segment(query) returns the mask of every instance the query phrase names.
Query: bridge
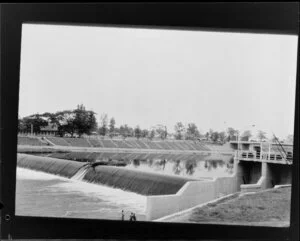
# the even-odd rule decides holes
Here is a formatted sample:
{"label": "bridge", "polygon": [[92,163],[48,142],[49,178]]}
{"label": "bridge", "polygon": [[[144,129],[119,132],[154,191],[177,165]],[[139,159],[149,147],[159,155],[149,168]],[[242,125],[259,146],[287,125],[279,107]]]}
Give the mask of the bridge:
{"label": "bridge", "polygon": [[248,192],[271,188],[283,185],[290,185],[292,177],[293,151],[293,145],[280,143],[248,142],[231,142],[231,146],[235,149],[235,165],[237,176],[237,181],[242,192]]}
{"label": "bridge", "polygon": [[262,152],[260,153],[252,151],[238,151],[240,152],[236,152],[237,157],[236,158],[241,161],[247,161],[264,162],[280,164],[286,164],[291,165],[293,161],[293,157],[291,153],[287,154],[288,155],[281,154],[277,152]]}

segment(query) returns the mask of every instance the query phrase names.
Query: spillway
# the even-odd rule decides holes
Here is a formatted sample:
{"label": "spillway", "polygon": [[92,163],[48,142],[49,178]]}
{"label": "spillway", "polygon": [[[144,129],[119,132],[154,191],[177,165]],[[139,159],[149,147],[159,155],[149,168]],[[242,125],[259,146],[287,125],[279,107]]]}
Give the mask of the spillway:
{"label": "spillway", "polygon": [[18,154],[17,163],[18,166],[24,168],[40,171],[57,175],[65,177],[70,178],[76,174],[81,167],[85,165],[84,163],[54,158],[37,156],[30,155],[24,154]]}
{"label": "spillway", "polygon": [[108,166],[98,166],[94,168],[90,168],[86,174],[83,179],[89,182],[97,183],[137,193],[143,195],[165,195],[176,194],[182,187],[186,182],[193,180],[193,179],[178,177],[138,171],[124,168],[120,167]]}
{"label": "spillway", "polygon": [[194,180],[193,179],[145,172],[120,167],[110,166],[103,166],[101,165],[92,167],[85,164],[85,163],[61,159],[23,154],[18,154],[18,159],[17,163],[19,167],[45,172],[65,177],[103,185],[128,191],[143,195],[165,195],[176,194],[183,186],[186,182]]}

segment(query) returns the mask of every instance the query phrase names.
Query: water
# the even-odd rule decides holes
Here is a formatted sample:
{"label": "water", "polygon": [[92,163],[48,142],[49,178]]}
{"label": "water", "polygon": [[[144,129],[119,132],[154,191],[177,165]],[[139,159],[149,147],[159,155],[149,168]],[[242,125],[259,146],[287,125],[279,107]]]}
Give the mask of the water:
{"label": "water", "polygon": [[16,215],[34,216],[57,217],[87,218],[98,219],[121,219],[121,210],[123,209],[125,213],[125,219],[129,219],[130,212],[134,212],[137,216],[137,220],[145,220],[145,215],[146,197],[141,195],[99,185],[61,177],[45,173],[22,168],[17,168],[16,203]]}
{"label": "water", "polygon": [[81,168],[71,179],[73,180],[82,181],[84,177],[88,171],[89,166],[88,168],[88,166],[85,166]]}
{"label": "water", "polygon": [[161,160],[134,160],[129,162],[125,167],[125,168],[138,170],[147,172],[160,173],[166,175],[179,176],[192,178],[199,179],[208,178],[208,179],[216,177],[223,177],[230,176],[233,172],[233,164],[229,162],[225,162],[221,160],[215,161],[183,161],[185,160],[177,161]]}
{"label": "water", "polygon": [[[167,180],[176,176],[192,179],[201,179],[217,177],[232,175],[233,165],[231,161],[231,156],[221,156],[221,159],[209,155],[203,156],[196,155],[168,154],[139,154],[129,153],[125,154],[119,153],[53,153],[46,156],[69,160],[52,160],[47,157],[47,163],[39,157],[31,158],[35,160],[29,162],[25,157],[21,157],[18,161],[18,165],[26,165],[23,167],[38,169],[54,174],[50,174],[18,167],[17,172],[16,201],[16,214],[30,216],[61,217],[121,220],[121,211],[124,210],[125,214],[125,219],[129,219],[130,212],[134,212],[138,220],[145,220],[146,196],[137,194],[142,193],[147,187],[140,189],[140,185],[135,187],[136,193],[102,185],[98,182],[97,184],[84,182],[84,178],[90,169],[82,168],[83,162],[101,162],[101,166],[96,167],[96,170],[108,169],[104,166],[118,166],[117,169],[130,170],[123,175],[132,171],[162,174]],[[126,178],[130,185],[136,186],[131,180],[134,176],[130,176]],[[95,180],[104,172],[100,172],[96,176],[90,178]],[[161,181],[157,179],[158,187],[160,189],[162,185]],[[63,173],[63,177],[58,176],[58,173]],[[134,178],[138,178],[143,174],[139,174]],[[121,179],[117,182],[124,183]],[[116,178],[116,172],[112,170]],[[111,181],[108,174],[108,182]],[[145,179],[147,175],[143,175]]]}
{"label": "water", "polygon": [[82,180],[91,183],[95,183],[112,187],[144,195],[159,195],[176,194],[186,182],[194,179],[168,175],[164,175],[157,173],[143,172],[139,170],[132,170],[124,167],[99,164],[99,162],[95,163],[95,165],[85,164],[81,162],[60,159],[47,157],[29,155],[25,154],[18,154],[17,163],[19,167],[25,168],[74,179],[75,180]]}
{"label": "water", "polygon": [[166,175],[172,175],[200,179],[206,178],[223,177],[231,175],[233,172],[233,162],[232,155],[220,154],[178,154],[132,153],[112,153],[108,152],[98,153],[92,153],[73,152],[69,153],[60,153],[40,154],[40,155],[62,159],[66,159],[79,162],[100,162],[105,165],[124,166],[124,168],[133,169],[147,172],[160,173]]}

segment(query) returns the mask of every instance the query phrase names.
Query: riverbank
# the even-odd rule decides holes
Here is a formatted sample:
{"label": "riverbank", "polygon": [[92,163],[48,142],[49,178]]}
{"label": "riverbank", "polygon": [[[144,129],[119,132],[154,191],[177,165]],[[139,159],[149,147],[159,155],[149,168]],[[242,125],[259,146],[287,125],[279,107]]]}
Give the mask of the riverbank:
{"label": "riverbank", "polygon": [[290,213],[291,187],[283,187],[285,188],[272,189],[255,193],[253,193],[234,195],[232,197],[208,204],[204,206],[194,209],[189,212],[166,219],[164,222],[214,223],[223,224],[245,225],[266,226],[289,226]]}
{"label": "riverbank", "polygon": [[[160,154],[180,154],[201,155],[205,155],[216,154],[220,155],[220,151],[214,150],[182,150],[178,149],[173,150],[163,149],[153,149],[131,148],[125,148],[109,147],[111,148],[105,147],[89,147],[67,146],[42,146],[22,145],[18,145],[17,149],[19,153],[38,152],[36,153],[51,152],[94,152],[99,153],[104,152],[127,153],[144,153],[149,154],[147,153]],[[222,151],[222,155],[231,157],[234,153],[231,151]]]}

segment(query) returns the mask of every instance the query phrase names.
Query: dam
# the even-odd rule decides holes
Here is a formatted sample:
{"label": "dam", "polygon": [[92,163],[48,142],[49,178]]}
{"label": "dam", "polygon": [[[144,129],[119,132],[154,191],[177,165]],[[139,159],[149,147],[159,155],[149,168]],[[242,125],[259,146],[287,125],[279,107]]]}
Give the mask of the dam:
{"label": "dam", "polygon": [[186,182],[194,180],[190,178],[167,176],[148,172],[144,172],[112,166],[99,165],[92,167],[92,165],[88,165],[78,162],[46,157],[41,157],[23,154],[18,154],[18,166],[24,168],[40,171],[69,178],[74,177],[82,169],[86,171],[82,174],[81,180],[92,183],[96,183],[144,195],[175,194]]}
{"label": "dam", "polygon": [[[138,212],[139,220],[155,220],[160,218],[236,192],[253,192],[291,183],[291,167],[292,161],[290,157],[291,146],[286,146],[287,152],[285,157],[277,150],[275,145],[266,147],[259,143],[239,143],[239,148],[235,142],[231,142],[227,147],[209,146],[201,146],[202,150],[188,150],[152,149],[147,150],[141,145],[129,151],[129,148],[103,147],[88,147],[88,149],[67,147],[57,149],[53,146],[45,152],[45,146],[41,145],[18,154],[18,167],[49,174],[72,180],[75,179],[87,185],[95,185],[100,188],[110,188],[109,190],[119,190],[123,192],[123,196],[132,195],[138,200],[144,200],[130,207],[143,206]],[[185,149],[193,148],[186,144]],[[156,143],[156,147],[163,145]],[[106,219],[109,215],[104,216]]]}

